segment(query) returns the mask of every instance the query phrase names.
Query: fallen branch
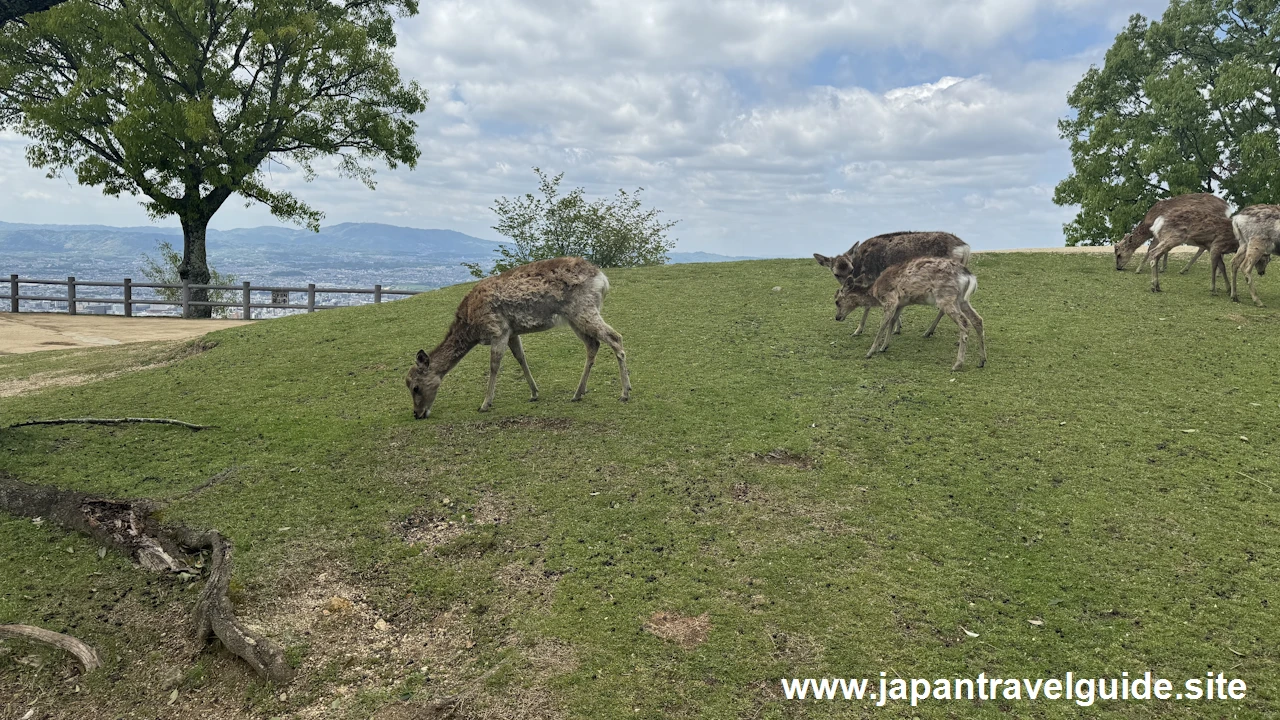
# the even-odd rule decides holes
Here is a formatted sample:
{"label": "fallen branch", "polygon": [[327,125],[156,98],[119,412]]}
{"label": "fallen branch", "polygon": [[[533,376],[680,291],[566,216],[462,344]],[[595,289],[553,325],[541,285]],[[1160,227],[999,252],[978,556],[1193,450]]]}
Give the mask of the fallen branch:
{"label": "fallen branch", "polygon": [[47,644],[70,653],[76,657],[83,666],[86,673],[90,672],[99,668],[101,664],[96,652],[93,648],[74,637],[32,626],[16,624],[2,624],[0,628],[0,638],[21,638]]}
{"label": "fallen branch", "polygon": [[154,418],[126,417],[124,418],[65,418],[27,421],[8,425],[5,429],[29,426],[46,425],[81,424],[94,424],[109,425],[131,423],[147,423],[173,425],[185,427],[195,431],[214,428],[214,426],[199,425],[177,420],[165,418]]}
{"label": "fallen branch", "polygon": [[82,532],[123,552],[147,569],[154,571],[199,573],[183,558],[189,553],[210,551],[208,578],[193,610],[193,634],[199,646],[205,644],[211,635],[218,638],[226,648],[246,661],[264,678],[282,684],[292,680],[294,673],[278,647],[268,639],[250,632],[240,623],[227,593],[233,568],[233,542],[215,530],[201,531],[179,526],[165,526],[156,520],[157,505],[147,501],[118,501],[100,498],[77,492],[24,483],[0,473],[0,508],[18,516],[42,517],[64,529]]}

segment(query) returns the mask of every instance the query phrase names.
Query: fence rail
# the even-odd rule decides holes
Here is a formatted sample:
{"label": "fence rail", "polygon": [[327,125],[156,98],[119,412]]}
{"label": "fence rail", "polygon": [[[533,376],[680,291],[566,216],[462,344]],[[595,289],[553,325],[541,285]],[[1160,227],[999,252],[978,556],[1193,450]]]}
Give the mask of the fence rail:
{"label": "fence rail", "polygon": [[[326,287],[309,284],[305,287],[267,286],[256,286],[247,281],[237,285],[216,285],[192,284],[185,281],[180,284],[148,283],[135,283],[129,277],[120,282],[77,280],[73,275],[64,280],[23,278],[16,274],[10,274],[6,294],[0,294],[0,300],[9,299],[9,312],[20,313],[20,300],[27,300],[66,303],[68,314],[76,315],[80,303],[117,304],[123,305],[125,316],[132,317],[134,304],[178,306],[182,308],[182,315],[187,317],[192,307],[224,307],[241,309],[243,318],[252,318],[252,309],[291,309],[311,312],[336,306],[316,305],[316,294],[357,294],[372,295],[373,303],[381,303],[384,296],[413,296],[421,291],[388,290],[378,283],[371,288],[348,288]],[[242,297],[236,302],[201,300],[192,300],[192,293],[197,290],[214,291],[239,291]],[[133,289],[178,290],[180,300],[150,299],[134,299]],[[67,288],[64,296],[22,294],[21,285],[63,286]],[[77,297],[77,288],[122,288],[122,297]],[[272,302],[264,303],[251,301],[253,292],[272,292]],[[286,301],[288,293],[306,293],[306,304],[292,304]],[[276,301],[283,294],[286,302]]]}

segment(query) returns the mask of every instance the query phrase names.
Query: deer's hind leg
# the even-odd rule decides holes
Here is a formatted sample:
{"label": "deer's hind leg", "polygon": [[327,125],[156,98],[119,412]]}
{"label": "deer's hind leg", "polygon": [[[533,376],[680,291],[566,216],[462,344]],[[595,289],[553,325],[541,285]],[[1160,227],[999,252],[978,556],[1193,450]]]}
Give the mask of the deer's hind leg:
{"label": "deer's hind leg", "polygon": [[586,361],[579,385],[571,401],[580,401],[587,391],[587,383],[599,349],[601,344],[599,340],[593,335],[584,330],[574,326],[574,331],[582,341],[586,349]]}
{"label": "deer's hind leg", "polygon": [[939,310],[932,323],[923,336],[925,338],[931,337],[934,333],[940,321],[945,314],[945,311]]}
{"label": "deer's hind leg", "polygon": [[[1196,254],[1191,260],[1178,274],[1186,274],[1206,250],[1204,247],[1199,247]],[[1167,272],[1167,263],[1165,268]]]}
{"label": "deer's hind leg", "polygon": [[[621,336],[601,318],[597,312],[581,321],[580,326],[575,325],[575,329],[579,330],[580,334],[589,336],[595,340],[597,349],[600,344],[606,344],[612,349],[619,363],[620,380],[622,388],[620,400],[627,401],[632,388],[629,378],[629,373],[626,362],[626,355]],[[583,384],[580,388],[580,393],[585,393],[586,372],[584,374]],[[590,345],[588,345],[589,355],[593,355]]]}
{"label": "deer's hind leg", "polygon": [[987,355],[985,345],[985,337],[983,320],[980,316],[968,301],[962,299],[957,303],[960,309],[967,317],[971,325],[976,331],[979,348],[979,361],[977,365],[980,368],[985,366]]}
{"label": "deer's hind leg", "polygon": [[1210,251],[1211,275],[1211,294],[1216,294],[1216,282],[1220,269],[1223,275],[1225,282],[1226,276],[1225,263],[1223,259],[1223,253],[1221,249],[1215,245]]}
{"label": "deer's hind leg", "polygon": [[958,351],[952,370],[959,370],[963,365],[967,350],[968,331],[971,325],[970,317],[959,307],[962,300],[957,299],[939,303],[938,308],[955,322],[959,329]]}
{"label": "deer's hind leg", "polygon": [[530,401],[537,401],[539,394],[537,386],[532,376],[523,351],[521,338],[517,335],[512,335],[508,344],[513,355],[519,363],[530,389],[531,395]]}

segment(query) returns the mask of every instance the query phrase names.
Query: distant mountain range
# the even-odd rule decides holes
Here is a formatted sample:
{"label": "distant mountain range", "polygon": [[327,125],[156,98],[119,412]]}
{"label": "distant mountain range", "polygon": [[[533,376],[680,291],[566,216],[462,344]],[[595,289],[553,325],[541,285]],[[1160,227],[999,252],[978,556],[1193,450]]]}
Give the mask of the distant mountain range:
{"label": "distant mountain range", "polygon": [[[342,279],[433,286],[466,280],[469,276],[459,263],[491,260],[499,243],[448,230],[410,228],[378,223],[345,223],[323,227],[318,234],[304,229],[268,226],[253,228],[208,231],[208,254],[213,267],[249,279],[306,277],[321,283]],[[181,251],[182,233],[177,227],[29,224],[0,222],[0,272],[75,274],[96,279],[102,274],[137,273],[142,254],[156,255],[157,245],[165,240]],[[671,263],[710,262],[749,259],[701,252],[671,253]]]}

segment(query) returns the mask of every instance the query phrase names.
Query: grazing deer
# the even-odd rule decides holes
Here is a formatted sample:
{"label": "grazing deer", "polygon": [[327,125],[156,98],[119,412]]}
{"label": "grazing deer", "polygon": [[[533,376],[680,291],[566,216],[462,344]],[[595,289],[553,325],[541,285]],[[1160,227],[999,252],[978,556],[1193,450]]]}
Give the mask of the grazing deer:
{"label": "grazing deer", "polygon": [[1237,251],[1237,241],[1232,231],[1231,214],[1227,202],[1208,192],[1178,196],[1159,201],[1152,206],[1141,221],[1114,248],[1117,270],[1123,270],[1139,246],[1149,241],[1149,249],[1138,265],[1136,272],[1141,272],[1144,264],[1152,263],[1152,292],[1160,292],[1159,273],[1161,259],[1167,271],[1168,252],[1181,245],[1194,245],[1198,250],[1194,257],[1179,273],[1186,274],[1204,252],[1209,251],[1211,262],[1211,292],[1216,293],[1216,282],[1218,274],[1227,282],[1226,264],[1223,256]]}
{"label": "grazing deer", "polygon": [[[866,276],[869,284],[889,267],[920,257],[952,258],[967,266],[970,254],[970,246],[955,235],[944,232],[915,232],[905,231],[879,235],[857,243],[845,253],[831,258],[814,252],[814,257],[820,265],[830,268],[838,281],[843,282],[851,278]],[[871,307],[866,305],[862,318],[853,334],[858,336],[863,332]],[[931,337],[944,313],[940,311],[923,337]],[[894,331],[900,333],[900,320]]]}
{"label": "grazing deer", "polygon": [[490,345],[490,372],[487,393],[479,411],[488,411],[492,404],[502,357],[508,347],[520,365],[531,392],[531,401],[538,400],[538,390],[524,356],[520,335],[547,330],[559,324],[568,324],[583,342],[587,352],[586,365],[573,400],[579,401],[587,391],[587,383],[598,350],[603,343],[612,349],[619,363],[623,401],[628,400],[631,387],[621,336],[599,315],[603,299],[609,288],[608,279],[598,267],[581,257],[562,257],[533,262],[481,280],[463,299],[444,340],[430,354],[419,349],[415,365],[408,373],[406,383],[412,394],[415,419],[428,418],[443,377],[477,344]]}
{"label": "grazing deer", "polygon": [[1280,247],[1280,205],[1255,205],[1241,209],[1232,220],[1233,231],[1239,244],[1239,250],[1233,260],[1230,287],[1230,298],[1238,303],[1237,276],[1242,266],[1253,301],[1259,307],[1263,306],[1257,294],[1252,275],[1253,270],[1257,269],[1259,275],[1265,274],[1265,268],[1272,254]]}
{"label": "grazing deer", "polygon": [[961,261],[951,258],[923,257],[890,267],[873,280],[864,275],[846,280],[836,294],[837,320],[842,322],[849,312],[861,306],[883,306],[885,314],[878,332],[867,354],[868,359],[878,350],[884,352],[888,347],[892,327],[906,305],[933,305],[956,322],[960,329],[959,350],[952,370],[958,370],[964,363],[969,328],[976,329],[980,355],[978,367],[984,367],[986,359],[985,339],[982,319],[970,304],[969,300],[977,286],[976,278]]}

